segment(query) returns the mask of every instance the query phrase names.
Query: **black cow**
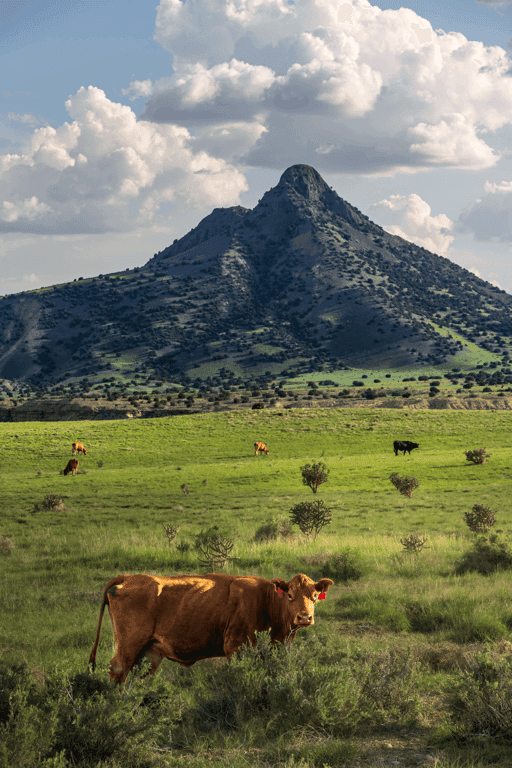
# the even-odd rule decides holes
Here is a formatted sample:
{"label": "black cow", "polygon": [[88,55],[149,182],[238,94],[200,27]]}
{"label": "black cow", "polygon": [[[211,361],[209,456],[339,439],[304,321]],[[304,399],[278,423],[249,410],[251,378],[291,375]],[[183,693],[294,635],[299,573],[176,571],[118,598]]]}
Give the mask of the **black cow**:
{"label": "black cow", "polygon": [[408,441],[394,441],[393,446],[396,457],[398,455],[398,451],[403,451],[404,456],[407,450],[410,456],[411,449],[412,450],[420,447],[417,443]]}

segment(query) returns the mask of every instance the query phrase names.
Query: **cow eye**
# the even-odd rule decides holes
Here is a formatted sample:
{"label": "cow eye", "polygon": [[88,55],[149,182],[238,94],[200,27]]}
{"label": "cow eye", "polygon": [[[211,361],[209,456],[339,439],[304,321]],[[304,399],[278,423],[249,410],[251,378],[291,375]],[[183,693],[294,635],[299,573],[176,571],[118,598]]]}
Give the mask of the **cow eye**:
{"label": "cow eye", "polygon": [[288,594],[288,599],[291,601],[293,599],[291,594]]}

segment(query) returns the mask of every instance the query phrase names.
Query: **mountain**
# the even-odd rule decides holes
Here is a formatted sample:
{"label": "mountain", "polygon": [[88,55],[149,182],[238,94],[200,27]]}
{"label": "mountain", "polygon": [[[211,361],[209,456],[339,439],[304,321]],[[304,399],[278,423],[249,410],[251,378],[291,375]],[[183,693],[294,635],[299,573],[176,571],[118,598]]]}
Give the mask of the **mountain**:
{"label": "mountain", "polygon": [[505,352],[505,340],[512,335],[512,297],[452,262],[384,231],[331,189],[313,167],[296,164],[285,171],[277,185],[265,193],[253,211],[239,206],[215,209],[190,232],[150,259],[144,267],[0,298],[0,377],[44,384],[76,377],[89,378],[107,370],[129,376],[136,371],[155,372],[159,378],[205,378],[220,370],[243,381],[269,370],[273,374],[357,367],[392,367],[446,363],[461,351],[464,338],[490,350]]}

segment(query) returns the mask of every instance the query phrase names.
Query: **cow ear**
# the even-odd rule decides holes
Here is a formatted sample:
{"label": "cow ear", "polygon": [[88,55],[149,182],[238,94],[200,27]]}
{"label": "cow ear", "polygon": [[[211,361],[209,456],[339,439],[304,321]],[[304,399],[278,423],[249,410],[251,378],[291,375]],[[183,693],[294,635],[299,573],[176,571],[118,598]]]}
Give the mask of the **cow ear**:
{"label": "cow ear", "polygon": [[326,593],[329,589],[334,583],[332,580],[327,578],[324,578],[315,584],[315,590],[321,593]]}
{"label": "cow ear", "polygon": [[271,583],[275,585],[275,589],[278,593],[279,589],[287,592],[289,587],[289,584],[280,577],[277,577],[273,579],[272,578]]}

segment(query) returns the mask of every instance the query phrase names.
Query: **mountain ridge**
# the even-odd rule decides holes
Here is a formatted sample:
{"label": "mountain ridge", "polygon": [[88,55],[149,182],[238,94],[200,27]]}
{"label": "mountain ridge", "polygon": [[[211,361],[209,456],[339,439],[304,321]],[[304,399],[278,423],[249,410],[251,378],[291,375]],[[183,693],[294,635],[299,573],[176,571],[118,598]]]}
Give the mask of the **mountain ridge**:
{"label": "mountain ridge", "polygon": [[386,232],[331,189],[313,167],[299,164],[286,169],[277,185],[266,192],[252,210],[239,206],[216,208],[188,233],[148,260],[143,267],[0,298],[0,377],[20,379],[34,384],[72,377],[94,377],[107,370],[129,375],[138,370],[152,370],[161,378],[204,378],[225,359],[232,376],[245,379],[258,375],[371,366],[392,367],[446,364],[463,350],[462,339],[474,338],[489,349],[505,351],[512,332],[512,297],[446,259]]}

